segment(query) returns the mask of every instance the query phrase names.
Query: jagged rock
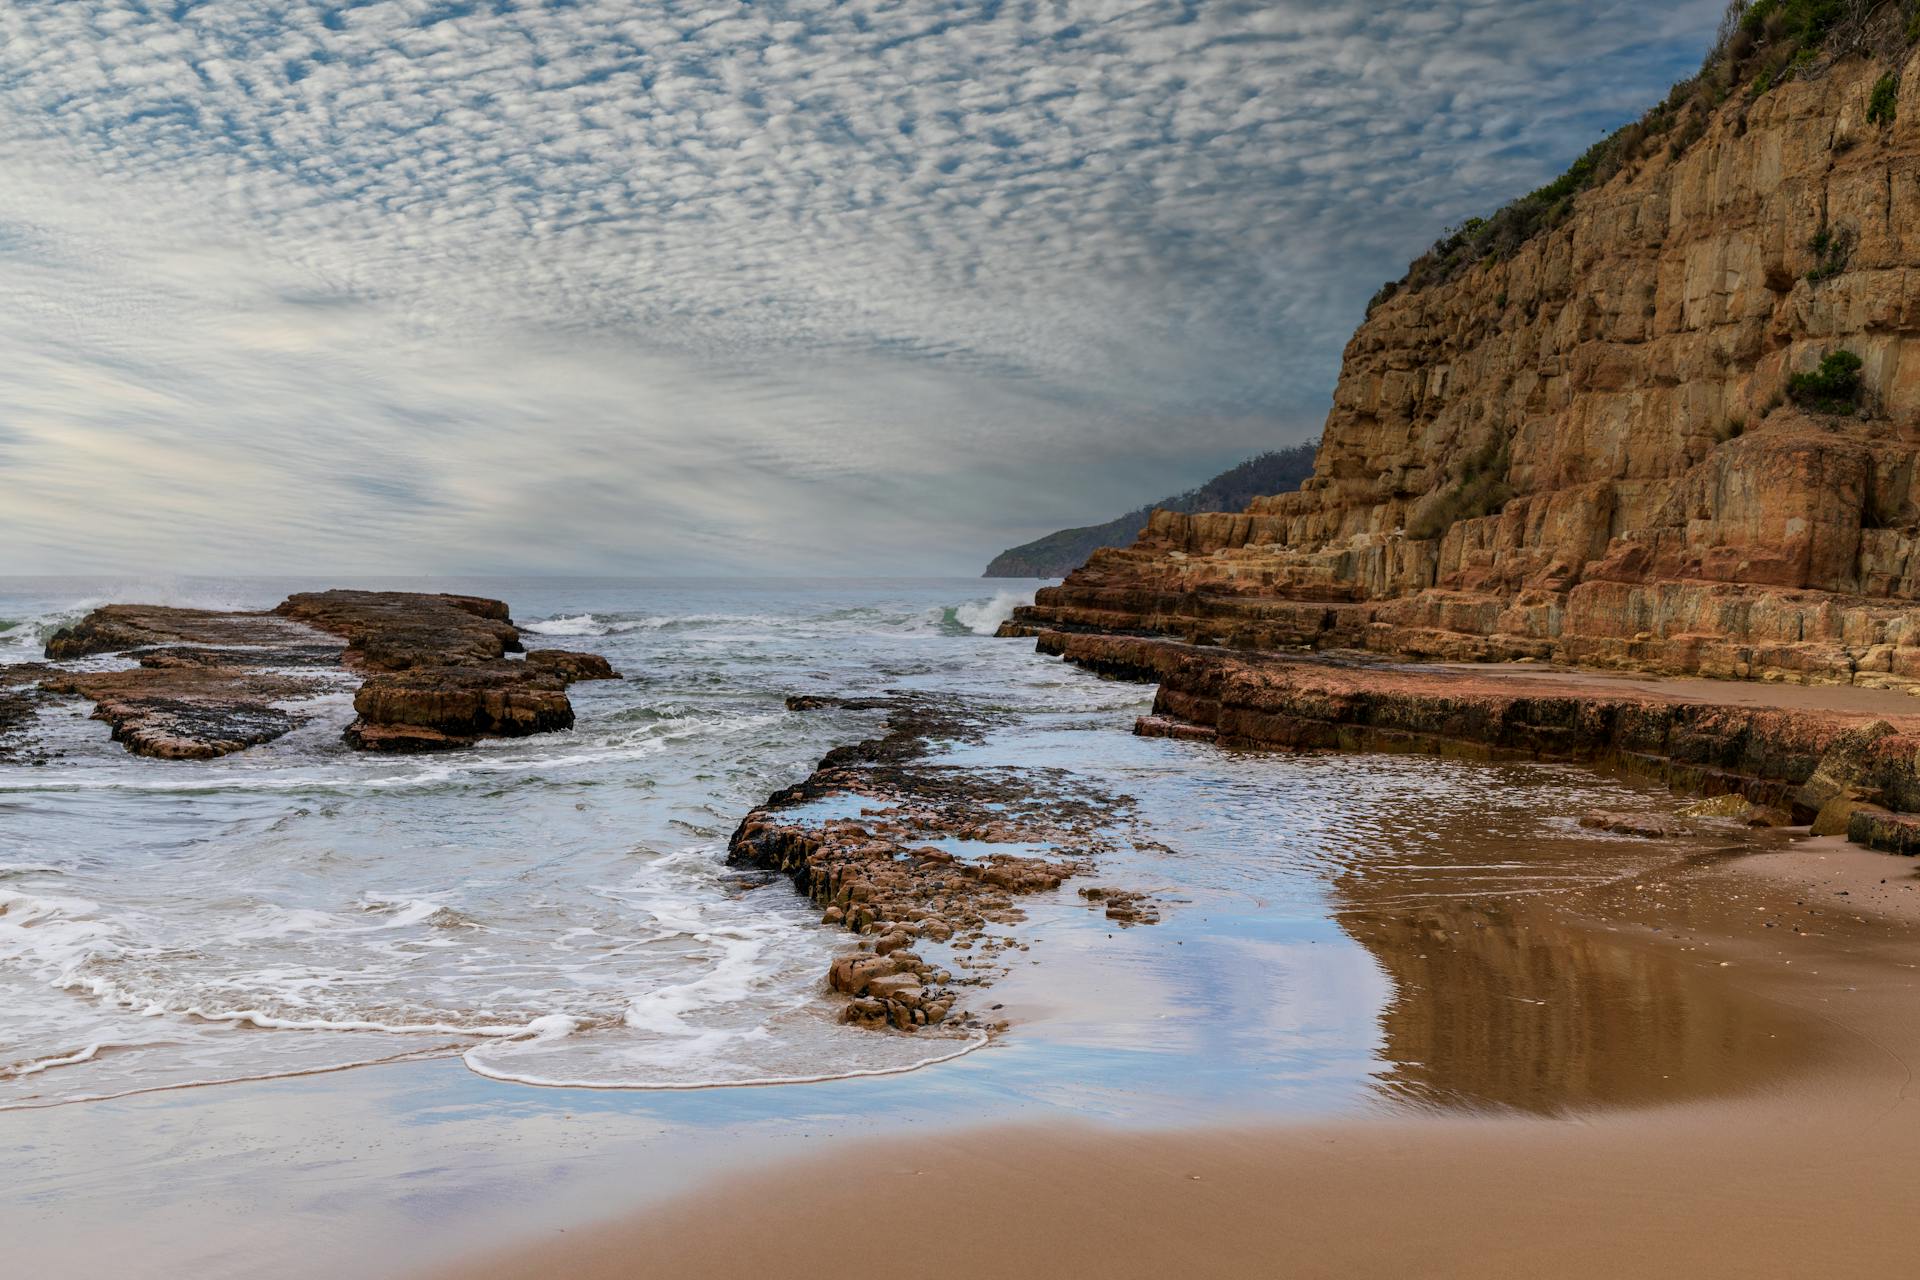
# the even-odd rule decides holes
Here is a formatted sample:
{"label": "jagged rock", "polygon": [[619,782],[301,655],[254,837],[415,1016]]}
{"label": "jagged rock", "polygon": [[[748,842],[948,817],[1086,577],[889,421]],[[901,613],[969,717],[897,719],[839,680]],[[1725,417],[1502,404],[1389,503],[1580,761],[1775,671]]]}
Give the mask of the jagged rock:
{"label": "jagged rock", "polygon": [[1124,927],[1158,923],[1160,911],[1149,894],[1113,888],[1096,886],[1079,889],[1079,893],[1090,905],[1102,908],[1107,918]]}
{"label": "jagged rock", "polygon": [[[1658,672],[1920,689],[1920,233],[1920,53],[1911,53],[1900,79],[1903,110],[1887,129],[1862,127],[1865,95],[1888,67],[1865,57],[1720,106],[1691,146],[1656,151],[1578,198],[1565,222],[1440,284],[1402,287],[1375,306],[1348,346],[1312,476],[1298,492],[1255,500],[1243,513],[1154,513],[1134,547],[1104,551],[1009,620],[1009,634],[1054,630],[1154,634],[1255,649],[1355,649],[1456,660],[1542,659]],[[1812,414],[1786,403],[1788,379],[1839,348],[1863,357],[1863,415]],[[1830,271],[1814,241],[1835,227],[1846,231],[1852,254]]]}
{"label": "jagged rock", "polygon": [[[1068,877],[1092,870],[1094,856],[1107,846],[1102,830],[1125,802],[1044,771],[966,768],[927,762],[933,740],[978,737],[979,720],[956,703],[919,694],[844,700],[805,694],[788,701],[797,710],[833,707],[887,710],[886,732],[879,737],[828,752],[808,780],[777,793],[743,820],[729,841],[728,862],[782,873],[824,909],[821,921],[867,937],[866,950],[841,955],[829,966],[828,987],[851,998],[840,1016],[851,1025],[911,1031],[948,1022],[953,1012],[952,976],[909,949],[915,939],[952,946],[956,952],[997,950],[987,926],[1017,923],[1022,917],[1012,897],[1055,889]],[[934,839],[1051,847],[1055,857],[1032,857],[993,852],[974,860],[925,842]],[[859,797],[872,803],[856,818],[809,819],[786,811],[826,797]]]}

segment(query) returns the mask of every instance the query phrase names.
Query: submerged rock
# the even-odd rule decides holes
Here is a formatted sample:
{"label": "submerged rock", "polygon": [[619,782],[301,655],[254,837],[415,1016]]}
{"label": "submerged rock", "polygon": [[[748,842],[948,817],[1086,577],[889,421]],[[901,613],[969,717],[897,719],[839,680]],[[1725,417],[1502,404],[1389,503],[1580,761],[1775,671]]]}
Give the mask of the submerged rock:
{"label": "submerged rock", "polygon": [[1582,814],[1578,819],[1578,825],[1583,828],[1648,839],[1671,839],[1685,834],[1689,831],[1685,824],[1667,815],[1593,810]]}

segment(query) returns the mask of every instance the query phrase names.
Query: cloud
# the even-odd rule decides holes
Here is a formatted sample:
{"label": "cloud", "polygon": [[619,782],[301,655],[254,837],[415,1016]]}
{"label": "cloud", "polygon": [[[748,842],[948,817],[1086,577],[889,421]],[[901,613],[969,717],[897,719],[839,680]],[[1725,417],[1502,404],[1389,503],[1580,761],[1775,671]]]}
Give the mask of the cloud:
{"label": "cloud", "polygon": [[884,0],[755,4],[648,0],[429,2],[20,0],[0,10],[0,266],[10,285],[0,320],[0,528],[19,572],[110,568],[478,571],[971,570],[997,547],[1060,524],[1099,520],[1255,450],[1312,435],[1363,300],[1447,224],[1537,184],[1699,62],[1720,0],[1594,6],[1567,0],[1441,0],[1417,4]]}

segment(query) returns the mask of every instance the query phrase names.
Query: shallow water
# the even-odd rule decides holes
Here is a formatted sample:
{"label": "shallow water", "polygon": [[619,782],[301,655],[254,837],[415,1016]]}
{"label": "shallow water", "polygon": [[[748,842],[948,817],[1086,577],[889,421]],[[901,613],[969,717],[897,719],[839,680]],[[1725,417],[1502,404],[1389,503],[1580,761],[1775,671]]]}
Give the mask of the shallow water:
{"label": "shallow water", "polygon": [[[875,713],[785,711],[785,694],[938,690],[997,713],[986,739],[949,749],[956,763],[1059,770],[1135,801],[1096,882],[1157,892],[1165,923],[1119,931],[1067,890],[1030,902],[1009,978],[967,1003],[1020,1016],[996,1072],[1045,1095],[1071,1080],[1085,1110],[1123,1114],[1206,1081],[1205,1100],[1316,1110],[1372,1099],[1545,1110],[1628,1101],[1708,1080],[1767,1030],[1656,964],[1621,965],[1602,942],[1585,954],[1526,926],[1530,900],[1637,873],[1683,853],[1668,845],[1582,833],[1571,818],[1583,808],[1655,806],[1659,796],[1584,770],[1401,758],[1244,755],[1128,734],[1151,690],[1097,679],[989,633],[1029,593],[968,582],[688,583],[497,581],[369,584],[470,591],[507,598],[529,639],[605,653],[626,678],[574,686],[577,730],[439,756],[383,759],[350,752],[338,737],[352,710],[343,691],[315,702],[311,727],[222,762],[158,762],[130,757],[75,705],[44,712],[42,729],[59,754],[45,765],[0,764],[0,1107],[33,1107],[183,1085],[290,1075],[415,1056],[444,1057],[506,1083],[638,1088],[792,1081],[893,1072],[954,1057],[980,1040],[870,1033],[838,1026],[820,980],[831,956],[851,945],[786,885],[726,868],[724,842],[738,818],[836,744],[874,731]],[[105,598],[232,607],[267,606],[301,582],[0,582],[0,660],[29,659],[52,628]],[[1537,1064],[1600,1035],[1650,1051],[1543,1078]],[[1454,1033],[1453,1020],[1532,1048],[1514,1071],[1489,1070]],[[1477,994],[1449,1014],[1416,992],[1457,987]]]}

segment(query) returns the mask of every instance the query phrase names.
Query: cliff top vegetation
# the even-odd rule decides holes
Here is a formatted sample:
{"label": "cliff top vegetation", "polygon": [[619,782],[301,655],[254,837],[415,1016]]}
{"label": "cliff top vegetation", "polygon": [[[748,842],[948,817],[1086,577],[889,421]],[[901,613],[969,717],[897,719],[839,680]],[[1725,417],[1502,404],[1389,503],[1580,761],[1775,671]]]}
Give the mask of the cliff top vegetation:
{"label": "cliff top vegetation", "polygon": [[[1535,237],[1560,225],[1571,215],[1576,196],[1653,157],[1663,146],[1676,158],[1704,135],[1713,112],[1738,95],[1753,101],[1790,80],[1816,78],[1840,60],[1862,56],[1896,60],[1920,39],[1920,0],[1732,0],[1700,73],[1674,86],[1668,97],[1641,116],[1593,145],[1558,178],[1485,217],[1475,217],[1447,230],[1426,253],[1414,261],[1404,279],[1384,286],[1368,309],[1401,290],[1419,290],[1455,279],[1483,261],[1507,257]],[[1877,85],[1868,116],[1875,123],[1891,123],[1897,80],[1890,74]]]}

